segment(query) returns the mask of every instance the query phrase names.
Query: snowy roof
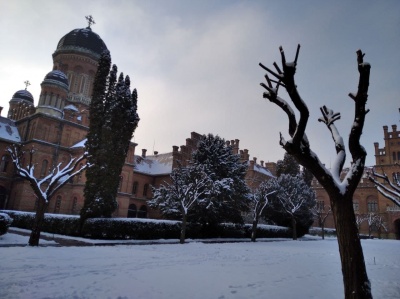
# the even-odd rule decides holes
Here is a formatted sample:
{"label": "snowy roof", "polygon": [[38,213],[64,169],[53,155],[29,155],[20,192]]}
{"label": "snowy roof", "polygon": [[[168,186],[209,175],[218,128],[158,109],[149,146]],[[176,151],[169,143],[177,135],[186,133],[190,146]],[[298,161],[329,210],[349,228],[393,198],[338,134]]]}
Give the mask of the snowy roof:
{"label": "snowy roof", "polygon": [[73,148],[81,148],[85,147],[85,144],[87,140],[86,138],[77,143],[70,147]]}
{"label": "snowy roof", "polygon": [[20,142],[21,140],[18,130],[14,122],[8,118],[0,117],[0,138],[7,141],[14,143],[16,142]]}
{"label": "snowy roof", "polygon": [[172,153],[159,154],[154,156],[148,156],[144,158],[140,156],[135,155],[135,164],[134,168],[136,172],[153,175],[170,174],[172,171],[173,158]]}
{"label": "snowy roof", "polygon": [[274,177],[274,175],[267,169],[258,164],[255,164],[254,167],[254,171],[256,171],[262,174],[272,177]]}
{"label": "snowy roof", "polygon": [[65,105],[64,110],[70,110],[74,111],[79,112],[78,108],[75,106],[71,104],[66,106]]}

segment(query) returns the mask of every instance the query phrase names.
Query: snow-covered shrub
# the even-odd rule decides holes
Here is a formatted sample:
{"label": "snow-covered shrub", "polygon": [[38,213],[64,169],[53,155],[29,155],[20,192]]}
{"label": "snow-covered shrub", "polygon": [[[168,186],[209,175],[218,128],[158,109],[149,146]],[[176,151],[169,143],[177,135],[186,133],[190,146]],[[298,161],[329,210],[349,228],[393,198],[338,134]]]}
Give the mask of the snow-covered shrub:
{"label": "snow-covered shrub", "polygon": [[[79,221],[79,216],[71,215],[54,214],[50,214],[46,213],[45,216],[42,229],[43,232],[66,235],[71,235],[73,236],[78,235]],[[11,211],[0,211],[7,214],[13,218],[12,226],[15,227],[25,229],[32,229],[35,217],[35,213],[31,212]]]}
{"label": "snow-covered shrub", "polygon": [[7,233],[8,229],[11,224],[13,220],[8,214],[4,213],[0,213],[0,235],[3,235]]}
{"label": "snow-covered shrub", "polygon": [[87,220],[84,224],[82,230],[82,236],[95,239],[139,239],[143,240],[158,239],[165,239],[178,238],[180,234],[180,222],[176,221],[160,220],[129,218],[93,218]]}

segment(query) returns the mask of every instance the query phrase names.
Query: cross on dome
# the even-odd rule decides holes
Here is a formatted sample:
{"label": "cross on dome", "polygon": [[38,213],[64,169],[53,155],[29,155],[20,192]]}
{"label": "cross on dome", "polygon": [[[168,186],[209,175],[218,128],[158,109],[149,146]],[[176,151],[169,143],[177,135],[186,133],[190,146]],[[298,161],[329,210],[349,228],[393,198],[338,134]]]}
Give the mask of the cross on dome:
{"label": "cross on dome", "polygon": [[24,80],[25,87],[26,85],[25,90],[27,90],[27,87],[32,84],[28,81],[30,80],[26,80],[25,82]]}
{"label": "cross on dome", "polygon": [[92,24],[96,24],[92,16],[90,14],[89,16],[85,16],[86,20],[87,18],[88,24],[88,28],[92,28],[91,27]]}

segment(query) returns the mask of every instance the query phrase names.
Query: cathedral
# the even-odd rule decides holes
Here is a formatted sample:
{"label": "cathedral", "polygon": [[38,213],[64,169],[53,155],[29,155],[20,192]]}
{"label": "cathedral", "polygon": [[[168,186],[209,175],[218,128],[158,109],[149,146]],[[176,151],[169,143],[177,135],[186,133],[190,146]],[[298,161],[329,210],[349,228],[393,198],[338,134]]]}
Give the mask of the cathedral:
{"label": "cathedral", "polygon": [[[35,211],[37,203],[33,192],[28,182],[15,175],[15,169],[6,149],[13,144],[22,145],[26,150],[34,148],[33,162],[35,166],[35,177],[44,177],[52,168],[60,163],[65,164],[73,157],[82,155],[85,149],[85,140],[89,125],[88,113],[94,79],[97,69],[97,64],[101,54],[107,47],[104,41],[91,28],[93,21],[91,17],[87,17],[89,24],[86,28],[72,30],[60,39],[52,56],[53,60],[52,70],[44,76],[41,86],[41,92],[36,105],[33,96],[28,90],[29,82],[25,81],[26,89],[16,91],[9,102],[9,109],[7,117],[0,116],[0,156],[0,209],[27,211]],[[185,165],[196,148],[201,135],[193,131],[183,146],[172,146],[172,151],[168,153],[153,153],[148,156],[145,148],[138,154],[136,150],[137,144],[131,141],[120,178],[120,183],[117,197],[118,207],[113,216],[118,217],[160,218],[159,212],[147,208],[147,200],[152,197],[151,186],[158,186],[168,179],[171,172],[178,165],[178,161]],[[379,194],[365,174],[354,195],[353,204],[356,214],[361,216],[373,213],[381,215],[386,226],[373,229],[373,235],[400,239],[400,208],[395,206],[388,200]],[[50,202],[48,209],[48,213],[79,214],[84,202],[83,190],[86,179],[84,172],[63,186]],[[400,163],[400,132],[394,124],[391,131],[384,125],[384,147],[380,148],[378,143],[374,143],[377,171],[384,171],[388,174],[400,171],[396,163]],[[246,180],[252,190],[261,182],[275,176],[277,164],[260,162],[255,158],[250,159],[249,150],[239,148],[239,139],[227,141],[234,153],[240,155],[241,161],[248,164]],[[313,179],[312,186],[316,193],[317,204],[327,214],[329,209],[329,200],[327,192]],[[365,234],[370,230],[365,222],[360,224],[360,232]],[[332,214],[327,219],[325,227],[334,227]]]}

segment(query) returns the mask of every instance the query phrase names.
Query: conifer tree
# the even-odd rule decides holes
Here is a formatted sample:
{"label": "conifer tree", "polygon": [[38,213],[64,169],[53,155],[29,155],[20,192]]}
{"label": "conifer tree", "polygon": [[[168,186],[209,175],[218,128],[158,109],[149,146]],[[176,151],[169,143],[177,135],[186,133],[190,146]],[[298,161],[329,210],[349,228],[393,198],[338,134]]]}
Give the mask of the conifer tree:
{"label": "conifer tree", "polygon": [[122,72],[117,82],[117,66],[113,65],[110,72],[111,59],[109,52],[103,54],[100,59],[99,65],[94,84],[93,95],[92,101],[90,105],[90,126],[86,146],[90,155],[90,162],[95,165],[87,175],[87,181],[85,187],[85,201],[84,206],[81,211],[81,225],[87,218],[100,217],[110,217],[117,207],[116,197],[120,180],[120,176],[125,159],[133,133],[137,126],[139,119],[137,112],[137,92],[135,88],[131,94],[130,87],[130,80],[128,76],[125,79]]}

